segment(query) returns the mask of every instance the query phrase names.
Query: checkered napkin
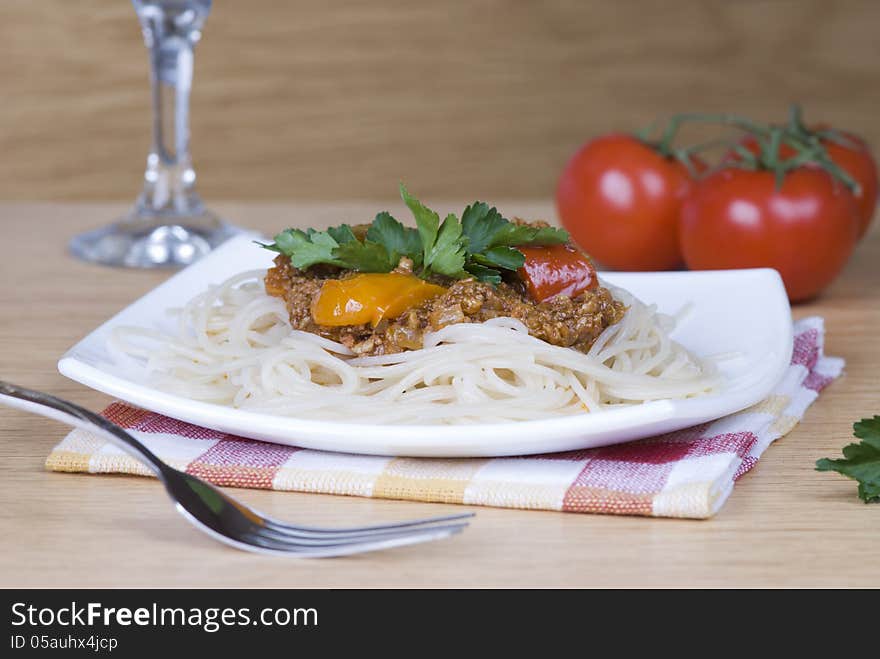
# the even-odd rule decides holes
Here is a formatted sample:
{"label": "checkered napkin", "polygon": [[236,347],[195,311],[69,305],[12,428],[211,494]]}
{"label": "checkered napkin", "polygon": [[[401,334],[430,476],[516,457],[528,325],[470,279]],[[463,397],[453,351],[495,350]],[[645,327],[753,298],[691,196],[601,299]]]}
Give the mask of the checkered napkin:
{"label": "checkered napkin", "polygon": [[[843,371],[843,360],[823,355],[824,327],[822,318],[812,317],[794,323],[794,350],[790,369],[767,399],[744,411],[692,428],[616,446],[533,456],[479,459],[394,458],[323,452],[250,440],[193,425],[118,402],[111,404],[102,414],[130,431],[168,464],[222,486],[285,490],[514,508],[669,517],[706,518],[718,511],[732,490],[734,482],[751,468],[770,443],[788,433],[798,422],[820,391]],[[104,440],[83,430],[74,430],[53,450],[45,465],[53,471],[153,475],[146,467]]]}

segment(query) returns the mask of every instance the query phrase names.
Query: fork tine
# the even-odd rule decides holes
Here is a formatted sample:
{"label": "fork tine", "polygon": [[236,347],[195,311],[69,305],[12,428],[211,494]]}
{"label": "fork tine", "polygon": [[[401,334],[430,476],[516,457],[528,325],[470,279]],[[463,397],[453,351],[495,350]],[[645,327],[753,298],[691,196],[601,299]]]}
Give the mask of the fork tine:
{"label": "fork tine", "polygon": [[476,515],[472,512],[404,521],[400,522],[358,527],[337,527],[333,528],[321,527],[314,527],[290,524],[261,514],[267,528],[271,528],[281,533],[305,537],[336,536],[367,536],[400,529],[410,529],[429,528],[442,523],[468,519]]}
{"label": "fork tine", "polygon": [[252,551],[289,554],[300,557],[339,556],[426,542],[449,537],[458,533],[462,530],[463,526],[431,531],[407,532],[397,536],[388,538],[373,539],[364,541],[346,541],[329,544],[303,544],[299,542],[281,541],[261,535],[247,535],[240,538],[240,543]]}
{"label": "fork tine", "polygon": [[347,544],[334,547],[315,548],[294,555],[301,558],[336,557],[392,548],[429,542],[450,537],[460,531],[454,531],[439,534],[429,533],[423,533],[408,535],[396,539]]}
{"label": "fork tine", "polygon": [[342,556],[392,548],[429,542],[449,537],[460,531],[455,531],[442,534],[414,534],[391,540],[369,542],[347,545],[326,549],[300,554],[301,557],[329,557]]}
{"label": "fork tine", "polygon": [[365,534],[341,535],[337,534],[326,536],[305,536],[288,533],[280,532],[272,528],[253,526],[251,531],[252,535],[271,539],[275,541],[308,546],[332,546],[350,543],[356,543],[397,538],[426,533],[450,531],[448,532],[459,532],[468,526],[465,522],[460,524],[437,525],[425,528],[419,527],[415,529],[393,529]]}
{"label": "fork tine", "polygon": [[[418,536],[443,537],[459,532],[466,527],[464,522],[443,524],[441,520],[454,520],[471,517],[473,512],[360,528],[366,530],[328,529],[301,530],[298,526],[285,524],[266,517],[249,506],[227,494],[215,486],[183,472],[175,472],[174,476],[180,475],[182,482],[190,484],[189,488],[172,497],[177,503],[178,512],[217,539],[240,548],[261,547],[266,551],[292,552],[302,554],[309,547],[316,552],[320,549],[334,552],[332,556],[356,551],[341,552],[341,548],[350,545],[364,545],[362,551],[411,543],[406,538]],[[166,485],[175,483],[169,475]],[[180,499],[183,494],[188,506]]]}
{"label": "fork tine", "polygon": [[178,504],[177,510],[196,527],[218,541],[241,550],[259,553],[293,556],[299,558],[316,558],[348,555],[431,541],[450,537],[460,532],[466,525],[452,525],[447,529],[410,531],[394,537],[363,540],[347,540],[328,545],[307,545],[290,538],[283,539],[268,537],[262,534],[250,532],[231,534],[227,534],[212,528]]}
{"label": "fork tine", "polygon": [[238,510],[253,528],[293,538],[338,539],[347,538],[352,540],[374,536],[383,536],[387,534],[407,530],[411,531],[428,530],[442,526],[444,522],[453,522],[474,517],[475,513],[471,512],[391,523],[361,527],[339,527],[335,528],[303,526],[286,523],[263,514],[240,501],[235,499],[213,486],[205,484],[218,496],[224,499],[230,507]]}

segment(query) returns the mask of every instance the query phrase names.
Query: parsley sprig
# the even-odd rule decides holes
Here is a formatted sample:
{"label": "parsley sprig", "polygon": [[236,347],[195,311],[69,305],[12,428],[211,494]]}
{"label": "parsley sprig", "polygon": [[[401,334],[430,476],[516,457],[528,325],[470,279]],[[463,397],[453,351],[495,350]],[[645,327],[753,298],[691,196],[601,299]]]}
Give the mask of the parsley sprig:
{"label": "parsley sprig", "polygon": [[417,273],[423,278],[436,274],[461,279],[473,276],[481,281],[496,284],[500,282],[502,270],[514,271],[523,266],[524,256],[517,246],[542,246],[566,243],[570,240],[567,231],[550,227],[534,227],[515,224],[506,219],[493,207],[478,201],[466,207],[460,218],[454,213],[448,214],[441,223],[439,214],[410,195],[405,186],[400,184],[401,197],[415,219],[416,228],[406,227],[386,211],[377,214],[361,241],[346,223],[323,231],[287,229],[274,237],[274,243],[261,246],[288,256],[293,266],[304,270],[316,264],[327,264],[362,272],[391,272],[404,256],[412,260]]}
{"label": "parsley sprig", "polygon": [[863,441],[859,443],[851,443],[842,449],[844,459],[832,459],[824,458],[816,461],[816,471],[835,471],[854,480],[858,481],[858,495],[866,503],[875,502],[880,504],[880,415],[872,418],[866,418],[853,424],[853,435]]}

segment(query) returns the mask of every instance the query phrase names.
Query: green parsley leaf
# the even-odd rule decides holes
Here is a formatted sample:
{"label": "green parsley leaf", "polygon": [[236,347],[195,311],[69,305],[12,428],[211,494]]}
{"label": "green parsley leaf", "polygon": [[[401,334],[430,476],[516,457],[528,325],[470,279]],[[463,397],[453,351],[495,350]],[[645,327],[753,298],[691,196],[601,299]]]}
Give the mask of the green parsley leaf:
{"label": "green parsley leaf", "polygon": [[376,216],[366,234],[366,239],[385,246],[391,255],[396,255],[399,263],[399,256],[405,256],[413,260],[416,266],[421,265],[423,258],[421,238],[418,230],[406,227],[387,212],[383,211]]}
{"label": "green parsley leaf", "polygon": [[345,267],[346,265],[334,257],[333,250],[338,247],[338,243],[327,233],[314,231],[310,229],[308,233],[298,229],[288,229],[276,235],[274,245],[270,247],[289,257],[293,266],[299,269],[304,269],[319,263],[325,263]]}
{"label": "green parsley leaf", "polygon": [[516,247],[527,245],[549,245],[565,243],[569,240],[568,232],[550,227],[539,228],[514,224],[503,217],[495,207],[491,207],[484,202],[477,201],[466,207],[462,215],[463,234],[466,240],[467,259],[465,269],[480,280],[495,285],[501,281],[500,269],[515,271],[523,266],[525,257]]}
{"label": "green parsley leaf", "polygon": [[368,239],[363,242],[356,240],[343,243],[333,250],[333,255],[335,259],[348,265],[344,266],[361,272],[380,273],[388,273],[398,265],[399,257],[396,253],[389,253],[385,246],[381,244]]}
{"label": "green parsley leaf", "polygon": [[456,215],[449,213],[440,227],[436,241],[430,252],[430,258],[426,260],[425,265],[433,272],[455,278],[465,278],[468,274],[463,270],[466,258],[466,251],[462,235],[462,227]]}
{"label": "green parsley leaf", "polygon": [[501,282],[500,272],[498,270],[481,265],[477,263],[470,262],[464,266],[466,271],[475,277],[478,281],[491,284],[494,286]]}
{"label": "green parsley leaf", "polygon": [[487,203],[478,201],[466,207],[462,215],[463,234],[468,238],[467,250],[469,254],[480,253],[497,243],[493,242],[496,236],[503,232],[506,226],[510,224],[494,207],[490,208]]}
{"label": "green parsley leaf", "polygon": [[346,224],[344,224],[338,227],[331,227],[327,229],[327,233],[340,245],[350,242],[357,241],[357,238],[354,234],[350,226]]}
{"label": "green parsley leaf", "polygon": [[524,265],[525,259],[523,253],[516,249],[511,247],[500,246],[491,248],[480,254],[472,254],[471,259],[475,262],[485,266],[502,268],[508,270],[516,270],[520,268]]}
{"label": "green parsley leaf", "polygon": [[424,277],[433,272],[455,278],[464,278],[468,276],[463,266],[466,260],[465,240],[462,233],[462,226],[455,214],[449,214],[440,226],[439,214],[424,205],[409,194],[402,182],[400,188],[401,197],[412,213],[415,219],[422,245],[422,276]]}
{"label": "green parsley leaf", "polygon": [[288,256],[293,266],[302,270],[317,264],[327,264],[364,272],[390,272],[397,264],[398,260],[381,244],[368,240],[360,242],[347,224],[322,232],[311,229],[304,231],[297,229],[288,229],[275,236],[275,244],[262,246]]}
{"label": "green parsley leaf", "polygon": [[568,243],[570,239],[569,234],[565,230],[552,227],[534,227],[509,223],[493,238],[492,246],[544,246]]}
{"label": "green parsley leaf", "polygon": [[862,440],[859,444],[851,443],[842,449],[844,459],[832,459],[824,458],[816,461],[816,471],[835,471],[854,480],[858,481],[858,495],[864,502],[880,502],[880,415],[872,418],[865,418],[853,425],[854,436]]}
{"label": "green parsley leaf", "polygon": [[431,252],[437,239],[440,221],[438,213],[424,206],[421,202],[410,195],[402,182],[399,185],[401,197],[414,216],[421,241],[423,256],[422,262],[426,268],[430,268],[431,258]]}
{"label": "green parsley leaf", "polygon": [[[334,249],[339,244],[329,232],[330,230],[322,232],[309,227],[307,231],[308,238],[313,244],[330,249]],[[330,229],[339,235],[343,235],[342,228],[337,228]]]}
{"label": "green parsley leaf", "polygon": [[535,227],[514,224],[503,217],[494,207],[490,207],[484,202],[477,201],[467,207],[462,215],[463,231],[468,240],[468,254],[483,253],[492,247],[505,246],[511,247],[522,246],[545,246],[569,242],[570,238],[566,231],[552,227]]}
{"label": "green parsley leaf", "polygon": [[389,272],[397,266],[402,255],[412,259],[422,278],[434,273],[454,278],[476,277],[480,281],[496,284],[501,281],[501,270],[515,271],[524,264],[524,255],[516,247],[526,245],[550,245],[568,242],[569,237],[565,231],[549,227],[539,228],[514,224],[503,217],[497,209],[479,201],[465,207],[461,220],[454,214],[449,214],[441,223],[439,214],[410,195],[402,182],[400,188],[401,197],[414,216],[417,228],[407,228],[387,212],[378,213],[364,235],[355,234],[351,226],[344,224],[324,231],[288,229],[278,234],[273,244],[261,244],[265,248],[288,256],[294,268],[305,269],[321,263],[364,272]]}

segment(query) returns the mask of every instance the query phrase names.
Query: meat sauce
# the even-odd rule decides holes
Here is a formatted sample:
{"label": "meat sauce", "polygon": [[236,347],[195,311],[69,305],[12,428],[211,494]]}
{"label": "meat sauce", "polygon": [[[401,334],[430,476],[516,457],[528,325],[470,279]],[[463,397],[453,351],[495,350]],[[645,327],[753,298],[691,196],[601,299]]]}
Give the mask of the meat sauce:
{"label": "meat sauce", "polygon": [[[344,315],[333,316],[331,311],[341,308],[337,301],[321,300],[324,283],[333,282],[328,288],[351,291],[363,291],[364,275],[328,266],[315,266],[304,271],[294,268],[286,256],[278,256],[264,279],[267,293],[285,300],[292,327],[340,342],[359,355],[381,355],[422,348],[424,334],[456,323],[481,322],[498,317],[512,317],[522,322],[532,335],[549,343],[586,352],[603,330],[623,318],[625,307],[598,283],[589,261],[567,245],[543,248],[524,248],[526,263],[519,273],[495,286],[472,279],[457,280],[432,276],[429,283],[401,288],[414,304],[401,304],[399,297],[386,297],[382,312],[350,316],[357,324],[339,324]],[[384,276],[412,276],[412,263],[403,258],[397,270]],[[358,312],[360,303],[355,299],[350,306]],[[375,289],[371,288],[369,294],[375,296]]]}

